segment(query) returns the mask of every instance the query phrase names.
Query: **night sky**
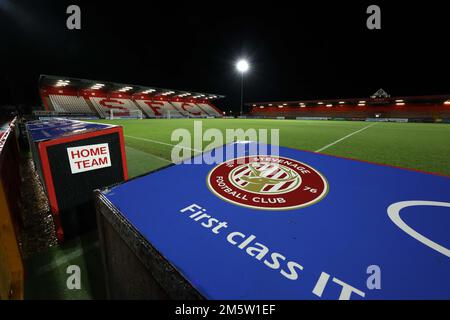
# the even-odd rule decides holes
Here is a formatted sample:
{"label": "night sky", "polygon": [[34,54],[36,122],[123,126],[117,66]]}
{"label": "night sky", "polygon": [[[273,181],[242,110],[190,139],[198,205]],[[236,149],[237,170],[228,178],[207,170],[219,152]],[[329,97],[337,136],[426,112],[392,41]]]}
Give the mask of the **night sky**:
{"label": "night sky", "polygon": [[[48,74],[193,91],[223,94],[228,97],[217,104],[221,107],[239,109],[240,91],[240,77],[233,67],[237,59],[244,56],[250,61],[251,69],[245,79],[245,101],[288,100],[334,98],[367,97],[381,87],[392,95],[449,94],[450,58],[449,49],[450,19],[444,3],[395,1],[396,7],[392,3],[370,2],[350,3],[346,1],[312,1],[307,6],[305,1],[211,1],[205,2],[107,1],[26,1],[0,0],[0,104],[40,105],[37,87],[39,74]],[[82,29],[71,31],[66,28],[66,7],[71,4],[79,4],[82,14]],[[368,30],[366,26],[366,7],[374,3],[381,7],[382,30]]]}

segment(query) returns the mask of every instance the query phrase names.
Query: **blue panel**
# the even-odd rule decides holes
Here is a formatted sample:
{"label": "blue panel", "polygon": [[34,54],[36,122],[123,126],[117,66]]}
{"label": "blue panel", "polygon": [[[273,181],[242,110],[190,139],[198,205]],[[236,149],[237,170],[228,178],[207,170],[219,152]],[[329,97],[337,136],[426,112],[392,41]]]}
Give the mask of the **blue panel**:
{"label": "blue panel", "polygon": [[[113,188],[105,194],[131,224],[202,294],[208,299],[338,299],[345,284],[360,290],[366,299],[450,299],[450,257],[444,253],[419,241],[396,225],[388,215],[387,208],[392,204],[405,201],[432,201],[450,203],[450,178],[280,147],[280,156],[303,162],[322,173],[329,183],[329,192],[321,201],[304,208],[282,211],[258,210],[237,205],[223,200],[211,192],[206,183],[208,174],[216,165],[176,165],[127,182]],[[404,208],[399,212],[405,223],[418,232],[447,249],[450,244],[450,208],[423,205]],[[179,210],[194,203],[205,209],[210,216],[228,224],[216,233]],[[257,237],[244,250],[237,247],[244,239],[234,245],[227,241],[227,235],[236,231]],[[381,273],[381,289],[369,289],[367,268],[372,265],[379,266]],[[245,252],[257,242],[269,248],[269,253],[259,260]],[[299,277],[293,281],[281,273],[288,272],[288,261],[298,262],[304,269],[295,269]],[[264,262],[274,251],[285,256],[278,267],[270,268]],[[363,299],[358,293],[352,292],[350,299]],[[323,286],[319,280],[322,274]]]}
{"label": "blue panel", "polygon": [[74,120],[62,119],[53,119],[55,120],[35,121],[27,123],[27,128],[33,141],[37,141],[50,140],[77,134],[82,134],[87,132],[101,130],[110,128],[115,126],[105,124],[85,122],[78,121]]}

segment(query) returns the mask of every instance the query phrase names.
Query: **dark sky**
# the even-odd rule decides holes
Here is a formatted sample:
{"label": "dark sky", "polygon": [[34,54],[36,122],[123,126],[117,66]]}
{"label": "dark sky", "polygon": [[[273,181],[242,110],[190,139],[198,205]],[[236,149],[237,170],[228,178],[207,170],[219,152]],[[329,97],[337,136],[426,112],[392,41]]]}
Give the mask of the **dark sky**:
{"label": "dark sky", "polygon": [[[239,108],[240,79],[234,68],[235,61],[240,57],[247,57],[251,64],[251,71],[246,75],[245,101],[359,97],[366,97],[381,87],[393,95],[449,94],[449,55],[450,15],[444,3],[434,4],[429,1],[352,2],[348,1],[309,1],[307,6],[305,1],[210,1],[206,2],[140,1],[26,1],[0,0],[0,104],[41,104],[37,92],[38,74],[49,74],[222,94],[228,97],[218,105]],[[70,4],[79,4],[82,12],[82,31],[66,30],[66,7]],[[382,12],[382,30],[368,30],[366,26],[366,7],[371,4],[379,4]]]}

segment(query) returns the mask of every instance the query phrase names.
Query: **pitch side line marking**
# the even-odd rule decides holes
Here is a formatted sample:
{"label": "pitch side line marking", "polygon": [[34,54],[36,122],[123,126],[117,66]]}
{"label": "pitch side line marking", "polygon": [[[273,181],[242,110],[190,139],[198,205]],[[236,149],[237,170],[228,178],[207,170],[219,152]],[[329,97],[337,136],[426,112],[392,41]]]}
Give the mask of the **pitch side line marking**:
{"label": "pitch side line marking", "polygon": [[375,125],[377,123],[373,123],[373,124],[367,126],[360,129],[345,136],[323,147],[315,151],[316,152],[320,152],[342,141],[352,136],[369,128]]}
{"label": "pitch side line marking", "polygon": [[174,144],[167,143],[155,140],[144,138],[132,136],[127,135],[123,135],[126,137],[135,139],[144,141],[151,142],[163,145],[179,148],[188,150],[193,151],[200,153],[204,152],[194,149],[186,147],[179,146]]}

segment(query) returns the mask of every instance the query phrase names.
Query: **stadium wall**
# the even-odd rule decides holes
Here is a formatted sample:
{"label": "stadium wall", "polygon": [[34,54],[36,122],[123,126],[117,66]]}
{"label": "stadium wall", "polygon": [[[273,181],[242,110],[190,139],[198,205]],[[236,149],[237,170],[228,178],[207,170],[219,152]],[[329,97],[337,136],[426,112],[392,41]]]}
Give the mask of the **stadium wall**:
{"label": "stadium wall", "polygon": [[20,214],[19,210],[20,198],[20,170],[19,166],[20,160],[19,148],[16,136],[16,121],[13,120],[6,131],[0,134],[0,231],[0,300],[13,299],[23,299],[24,271],[18,236],[20,224]]}

